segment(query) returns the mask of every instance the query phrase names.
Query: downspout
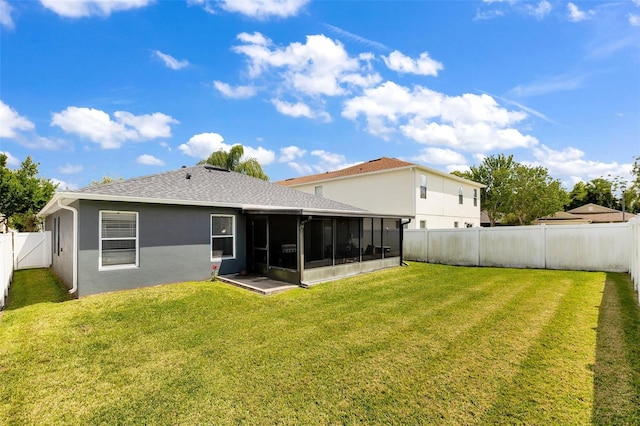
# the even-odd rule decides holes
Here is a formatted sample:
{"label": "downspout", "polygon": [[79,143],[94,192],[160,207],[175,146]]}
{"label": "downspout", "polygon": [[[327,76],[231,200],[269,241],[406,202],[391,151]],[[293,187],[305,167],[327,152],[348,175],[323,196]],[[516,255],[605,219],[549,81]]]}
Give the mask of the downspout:
{"label": "downspout", "polygon": [[403,247],[404,225],[408,225],[412,220],[410,217],[407,222],[400,222],[400,259],[401,265],[408,266],[408,265],[403,259]]}
{"label": "downspout", "polygon": [[62,204],[62,200],[58,198],[58,207],[67,210],[71,211],[73,214],[73,243],[72,268],[73,274],[72,283],[72,287],[69,291],[69,295],[77,292],[77,276],[78,254],[78,249],[77,245],[78,237],[78,212],[76,208]]}

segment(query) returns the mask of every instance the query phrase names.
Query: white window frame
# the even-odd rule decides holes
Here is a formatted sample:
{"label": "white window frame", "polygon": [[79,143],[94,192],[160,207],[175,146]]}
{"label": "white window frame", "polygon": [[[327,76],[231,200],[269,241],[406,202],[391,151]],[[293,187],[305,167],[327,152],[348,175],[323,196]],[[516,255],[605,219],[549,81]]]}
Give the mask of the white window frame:
{"label": "white window frame", "polygon": [[314,191],[315,195],[319,197],[323,197],[323,186],[315,186]]}
{"label": "white window frame", "polygon": [[427,176],[421,173],[420,178],[420,190],[419,197],[422,199],[427,199]]}
{"label": "white window frame", "polygon": [[462,185],[459,186],[458,197],[458,203],[459,205],[463,205],[464,196],[464,192],[463,187]]}
{"label": "white window frame", "polygon": [[[126,211],[104,210],[99,210],[99,221],[98,225],[99,229],[99,251],[98,255],[99,267],[99,271],[109,270],[128,269],[139,268],[139,215],[137,211]],[[102,252],[103,240],[135,240],[135,264],[129,264],[109,265],[103,266],[102,262],[103,260]],[[113,238],[102,238],[102,227],[103,213],[115,214],[122,214],[135,215],[136,227],[136,233],[135,237]]]}
{"label": "white window frame", "polygon": [[473,189],[474,205],[474,207],[477,207],[478,203],[478,189]]}
{"label": "white window frame", "polygon": [[[211,214],[210,217],[210,252],[210,261],[213,262],[236,258],[236,216],[232,214]],[[233,254],[230,256],[213,257],[213,242],[214,238],[231,238],[228,236],[213,236],[213,217],[222,217],[231,218],[232,234],[231,232],[232,244],[232,248]]]}

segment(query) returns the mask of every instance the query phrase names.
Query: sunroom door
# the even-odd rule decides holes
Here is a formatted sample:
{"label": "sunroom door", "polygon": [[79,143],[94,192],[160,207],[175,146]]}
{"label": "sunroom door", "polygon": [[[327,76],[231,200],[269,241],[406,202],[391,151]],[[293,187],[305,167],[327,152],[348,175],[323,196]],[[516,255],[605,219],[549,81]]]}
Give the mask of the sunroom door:
{"label": "sunroom door", "polygon": [[267,276],[268,272],[268,260],[269,256],[268,243],[268,216],[253,216],[252,221],[252,239],[251,243],[252,251],[252,272]]}

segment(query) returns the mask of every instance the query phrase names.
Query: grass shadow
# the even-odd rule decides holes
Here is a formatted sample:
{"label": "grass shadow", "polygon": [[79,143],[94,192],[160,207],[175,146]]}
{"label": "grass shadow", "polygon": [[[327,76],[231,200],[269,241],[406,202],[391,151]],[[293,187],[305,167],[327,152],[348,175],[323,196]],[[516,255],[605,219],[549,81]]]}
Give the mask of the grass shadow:
{"label": "grass shadow", "polygon": [[596,362],[594,368],[594,403],[592,423],[596,425],[607,425],[618,424],[623,425],[640,424],[640,307],[629,275],[621,273],[607,273],[603,295],[599,310],[596,347]]}
{"label": "grass shadow", "polygon": [[14,310],[40,303],[55,303],[67,301],[74,297],[68,293],[68,290],[58,277],[48,268],[20,270],[14,272],[12,284],[9,290],[9,294],[5,310]]}

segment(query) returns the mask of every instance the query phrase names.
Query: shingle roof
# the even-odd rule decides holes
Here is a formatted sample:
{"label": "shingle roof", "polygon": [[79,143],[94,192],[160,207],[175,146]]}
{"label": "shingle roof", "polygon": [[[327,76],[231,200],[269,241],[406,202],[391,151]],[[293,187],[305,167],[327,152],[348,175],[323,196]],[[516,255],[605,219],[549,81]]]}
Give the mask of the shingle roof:
{"label": "shingle roof", "polygon": [[290,186],[318,181],[361,174],[397,168],[404,167],[416,166],[415,164],[393,158],[385,157],[384,157],[339,170],[317,174],[288,179],[275,182],[276,184],[284,186]]}
{"label": "shingle roof", "polygon": [[40,215],[47,215],[50,210],[55,208],[54,202],[59,198],[70,199],[101,199],[134,201],[169,204],[205,205],[234,207],[246,209],[291,210],[308,210],[326,214],[357,213],[361,212],[366,216],[372,216],[371,212],[359,208],[278,185],[238,173],[219,169],[209,166],[198,165],[191,167],[95,186],[90,186],[74,191],[55,194],[54,199],[41,211]]}
{"label": "shingle roof", "polygon": [[570,213],[575,214],[593,214],[612,213],[616,213],[620,211],[592,203],[584,205],[567,211]]}

